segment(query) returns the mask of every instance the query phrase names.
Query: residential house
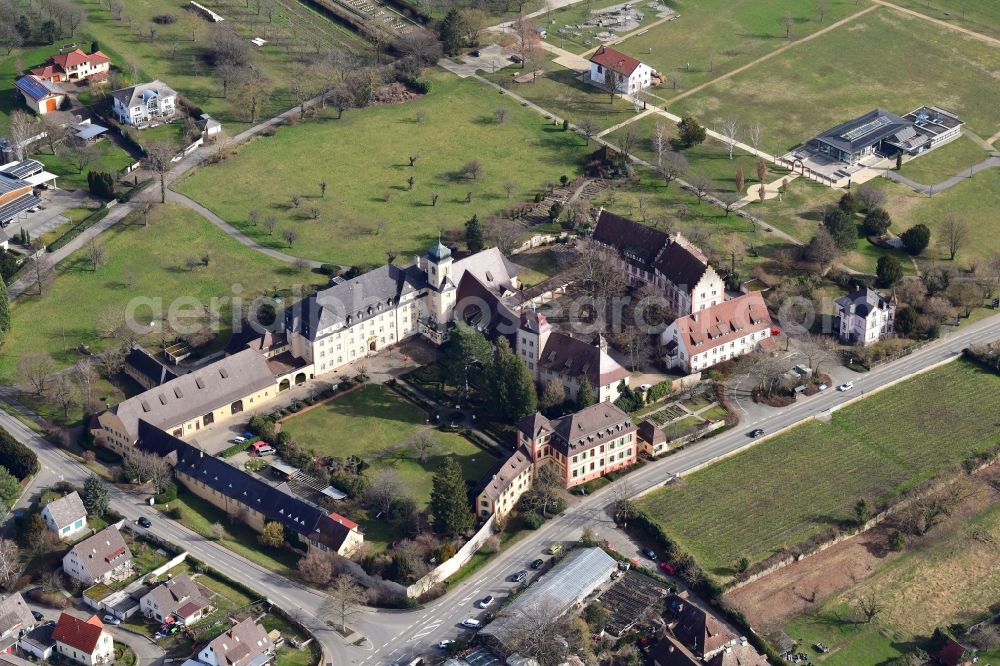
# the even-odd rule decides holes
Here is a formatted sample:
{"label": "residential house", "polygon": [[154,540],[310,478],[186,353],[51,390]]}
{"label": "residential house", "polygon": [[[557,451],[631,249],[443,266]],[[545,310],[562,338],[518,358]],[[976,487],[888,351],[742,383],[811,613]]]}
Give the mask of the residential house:
{"label": "residential house", "polygon": [[301,541],[302,546],[349,556],[358,550],[363,542],[363,535],[359,530],[358,524],[336,513],[327,511],[303,500],[293,494],[286,484],[276,487],[212,455],[205,455],[204,451],[140,419],[138,449],[164,457],[173,465],[175,480],[194,494],[243,522],[260,533],[267,522],[280,522],[286,529],[286,533]]}
{"label": "residential house", "polygon": [[702,662],[689,650],[673,636],[668,635],[663,637],[653,645],[649,653],[654,666],[701,666]]}
{"label": "residential house", "polygon": [[136,127],[143,127],[152,122],[170,120],[176,113],[176,101],[177,93],[163,82],[158,80],[117,90],[112,92],[113,104],[113,111],[121,123]]}
{"label": "residential house", "polygon": [[26,653],[40,660],[48,660],[55,650],[56,642],[52,636],[56,624],[46,623],[34,627],[33,629],[19,639],[17,645]]}
{"label": "residential house", "polygon": [[99,50],[88,55],[78,48],[68,53],[52,56],[45,65],[31,69],[31,74],[51,83],[56,83],[80,81],[97,82],[105,80],[109,73],[111,61],[109,57]]}
{"label": "residential house", "polygon": [[631,417],[613,404],[601,402],[575,413],[551,420],[538,413],[524,417],[517,424],[518,445],[530,452],[534,465],[549,464],[556,467],[567,489],[634,464],[637,458],[638,443],[636,438],[637,428],[632,422]]}
{"label": "residential house", "polygon": [[65,573],[87,585],[112,582],[125,579],[132,575],[132,554],[117,527],[112,525],[75,545],[63,558],[63,569]]}
{"label": "residential house", "polygon": [[48,529],[54,532],[63,540],[70,539],[87,528],[87,512],[78,492],[74,491],[64,496],[51,502],[42,508],[41,515]]}
{"label": "residential house", "polygon": [[66,99],[66,92],[56,84],[42,79],[34,75],[30,74],[18,78],[15,82],[15,86],[22,95],[27,105],[38,115],[42,115],[59,110]]}
{"label": "residential house", "polygon": [[262,666],[273,661],[273,645],[269,639],[266,630],[251,618],[234,625],[207,644],[197,655],[197,660],[208,666]]}
{"label": "residential house", "polygon": [[11,636],[19,638],[31,631],[36,624],[30,609],[20,593],[14,592],[0,602],[0,640],[5,639]]}
{"label": "residential house", "polygon": [[200,118],[196,122],[197,127],[201,130],[203,138],[207,138],[215,136],[221,133],[222,129],[222,123],[213,118],[208,114],[201,114]]}
{"label": "residential house", "polygon": [[662,429],[650,420],[644,420],[638,424],[637,434],[638,441],[642,451],[651,457],[656,457],[664,453],[669,450],[669,446],[666,435]]}
{"label": "residential house", "polygon": [[531,454],[527,449],[520,447],[490,475],[485,478],[478,489],[474,494],[476,511],[480,517],[486,518],[493,514],[503,518],[512,510],[523,493],[531,488],[533,467]]}
{"label": "residential house", "polygon": [[[101,413],[91,422],[91,432],[96,442],[124,455],[135,443],[138,436],[138,421],[142,419],[179,437],[192,436],[211,424],[227,420],[251,407],[268,401],[278,394],[279,385],[290,382],[303,383],[311,373],[308,367],[289,367],[274,359],[267,359],[250,348],[188,373],[172,378]],[[135,363],[139,355],[133,355],[132,375],[146,375],[150,384],[157,378],[157,370],[144,361],[151,369],[140,371]]]}
{"label": "residential house", "polygon": [[114,660],[113,638],[105,630],[102,622],[95,614],[85,621],[63,612],[60,616],[53,630],[52,637],[56,643],[56,652],[66,659],[88,666],[109,663]]}
{"label": "residential house", "polygon": [[634,286],[653,284],[663,293],[669,307],[676,315],[681,316],[719,304],[725,299],[725,285],[723,279],[709,263],[704,254],[679,233],[668,234],[603,210],[599,214],[592,237],[595,242],[617,252],[630,284]]}
{"label": "residential house", "polygon": [[562,384],[568,397],[577,398],[583,378],[587,378],[597,402],[613,402],[619,398],[621,384],[628,385],[632,374],[610,356],[606,339],[600,333],[589,343],[554,329],[543,315],[532,310],[521,314],[514,350],[526,364],[538,384],[543,386],[551,379]]}
{"label": "residential house", "polygon": [[966,666],[978,662],[972,656],[973,652],[960,643],[948,636],[944,636],[939,648],[933,654],[933,663],[943,666]]}
{"label": "residential house", "polygon": [[772,332],[772,321],[760,292],[753,292],[677,319],[666,328],[661,335],[661,343],[665,349],[665,357],[669,367],[692,373],[704,370],[723,361],[739,357],[756,349],[769,338]]}
{"label": "residential house", "polygon": [[727,647],[738,643],[736,636],[713,615],[691,602],[686,591],[667,597],[666,602],[667,610],[672,619],[668,624],[676,638],[698,659],[707,661]]}
{"label": "residential house", "polygon": [[590,58],[590,81],[596,85],[605,86],[610,86],[609,79],[616,84],[616,91],[625,94],[633,94],[650,87],[653,83],[654,72],[651,67],[634,58],[602,44]]}
{"label": "residential house", "polygon": [[140,598],[139,602],[141,611],[145,616],[161,623],[170,618],[184,626],[195,623],[212,610],[212,604],[204,595],[201,589],[189,575],[185,573],[176,576],[162,583]]}
{"label": "residential house", "polygon": [[706,666],[771,666],[766,658],[759,653],[754,647],[750,645],[745,637],[741,637],[735,644],[727,646],[713,656],[706,662]]}
{"label": "residential house", "polygon": [[897,302],[894,294],[887,298],[876,291],[865,286],[856,288],[848,295],[835,300],[836,314],[839,320],[838,332],[841,342],[867,346],[891,336],[894,331],[894,324]]}

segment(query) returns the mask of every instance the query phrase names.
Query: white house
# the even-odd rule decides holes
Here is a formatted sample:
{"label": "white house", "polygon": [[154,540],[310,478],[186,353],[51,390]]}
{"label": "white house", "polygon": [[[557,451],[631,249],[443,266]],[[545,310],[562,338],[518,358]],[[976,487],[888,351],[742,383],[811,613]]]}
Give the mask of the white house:
{"label": "white house", "polygon": [[112,525],[74,546],[63,558],[63,569],[66,574],[88,585],[111,582],[127,578],[132,572],[132,554],[116,526]]}
{"label": "white house", "polygon": [[78,493],[75,491],[46,505],[41,511],[41,515],[48,529],[54,532],[63,540],[71,539],[79,533],[87,528],[87,512]]}
{"label": "white house", "polygon": [[117,90],[112,93],[114,113],[122,123],[136,127],[141,127],[153,121],[171,119],[175,114],[177,93],[162,81],[156,80],[151,82]]}
{"label": "white house", "polygon": [[263,626],[249,618],[235,625],[212,640],[198,653],[197,660],[209,666],[261,666],[273,660],[273,647]]}
{"label": "white house", "polygon": [[849,295],[836,299],[836,314],[839,319],[839,338],[846,343],[867,346],[892,335],[894,331],[894,320],[897,302],[894,295],[888,298],[866,287],[856,288]]}
{"label": "white house", "polygon": [[590,81],[598,85],[605,86],[608,75],[618,77],[617,91],[621,93],[633,94],[651,86],[653,82],[653,71],[651,67],[632,57],[606,46],[601,45],[590,59],[591,66],[590,73]]}
{"label": "white house", "polygon": [[113,638],[104,629],[104,625],[95,614],[85,621],[64,612],[60,616],[51,636],[56,641],[56,652],[67,659],[88,666],[94,666],[112,662],[114,658]]}
{"label": "white house", "polygon": [[669,367],[681,369],[688,373],[702,371],[720,362],[741,356],[754,350],[771,335],[772,322],[760,292],[753,292],[677,319],[662,332],[661,340]]}

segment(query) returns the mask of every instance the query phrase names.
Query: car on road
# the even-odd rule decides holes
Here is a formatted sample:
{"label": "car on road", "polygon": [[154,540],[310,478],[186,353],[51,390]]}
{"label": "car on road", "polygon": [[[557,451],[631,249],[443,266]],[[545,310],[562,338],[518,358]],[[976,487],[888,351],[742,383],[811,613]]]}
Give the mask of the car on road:
{"label": "car on road", "polygon": [[105,614],[102,619],[105,624],[117,625],[121,625],[121,619],[109,614]]}
{"label": "car on road", "polygon": [[437,644],[438,649],[446,649],[450,646],[456,642],[451,639],[444,639]]}
{"label": "car on road", "polygon": [[754,439],[764,436],[765,432],[762,428],[758,428],[751,431],[748,436]]}
{"label": "car on road", "polygon": [[674,575],[674,570],[672,566],[666,562],[660,562],[659,567],[665,574],[670,575]]}
{"label": "car on road", "polygon": [[481,626],[481,622],[474,618],[467,618],[461,622],[461,625],[466,628],[477,629]]}
{"label": "car on road", "polygon": [[540,568],[544,564],[544,560],[542,558],[538,558],[531,563],[530,566],[533,570],[536,570]]}
{"label": "car on road", "polygon": [[512,582],[520,582],[524,580],[527,576],[528,572],[522,569],[518,571],[511,575],[510,580]]}
{"label": "car on road", "polygon": [[149,529],[152,524],[149,518],[145,517],[146,516],[142,516],[136,520],[137,524],[144,528]]}
{"label": "car on road", "polygon": [[657,561],[657,556],[654,550],[650,548],[646,548],[641,552],[649,559],[653,561]]}
{"label": "car on road", "polygon": [[837,387],[837,391],[844,392],[851,390],[854,386],[853,382],[847,382],[843,383]]}
{"label": "car on road", "polygon": [[36,610],[32,610],[31,613],[32,615],[35,620],[40,622],[44,620],[44,616],[41,612]]}
{"label": "car on road", "polygon": [[492,605],[495,601],[494,595],[488,595],[482,599],[478,602],[478,606],[483,609],[487,608]]}
{"label": "car on road", "polygon": [[551,555],[555,555],[562,551],[563,546],[559,543],[555,543],[550,546],[546,551]]}

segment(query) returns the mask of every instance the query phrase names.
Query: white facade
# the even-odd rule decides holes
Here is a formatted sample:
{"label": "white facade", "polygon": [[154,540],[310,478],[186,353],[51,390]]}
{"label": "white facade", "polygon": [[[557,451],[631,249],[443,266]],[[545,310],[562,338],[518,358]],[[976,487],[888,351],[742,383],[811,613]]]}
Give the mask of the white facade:
{"label": "white facade", "polygon": [[87,517],[85,511],[80,515],[75,517],[70,521],[64,521],[61,526],[53,515],[51,507],[54,502],[42,508],[41,515],[49,530],[54,532],[63,540],[71,539],[81,532],[87,529]]}
{"label": "white facade", "polygon": [[109,633],[102,631],[101,635],[93,652],[89,654],[63,642],[59,641],[56,642],[56,651],[64,657],[72,661],[90,666],[95,666],[99,664],[111,663],[114,659],[114,654],[113,639]]}
{"label": "white facade", "polygon": [[839,336],[842,342],[867,346],[891,336],[894,332],[894,320],[896,308],[895,298],[887,298],[870,289],[865,288],[853,292],[849,295],[836,300],[836,313],[839,319]]}
{"label": "white facade", "polygon": [[170,119],[176,114],[176,92],[160,82],[155,81],[119,91],[113,92],[113,110],[119,121],[125,124],[138,127],[153,121]]}
{"label": "white facade", "polygon": [[665,349],[668,366],[682,370],[688,374],[705,370],[717,364],[752,352],[772,334],[772,322],[760,292],[753,292],[677,319],[662,332],[660,342]]}
{"label": "white facade", "polygon": [[[688,374],[705,370],[721,362],[747,354],[755,350],[762,341],[770,336],[770,329],[751,332],[741,337],[714,345],[706,349],[702,349],[693,355],[686,344],[681,343],[677,361],[673,367],[679,368]],[[674,340],[678,340],[676,327],[672,324],[662,335],[661,339],[664,343]]]}
{"label": "white facade", "polygon": [[[646,64],[640,63],[627,78],[623,76],[618,86],[618,92],[626,94],[634,94],[651,86],[653,70]],[[591,62],[590,79],[595,83],[599,85],[605,85],[606,68],[598,63]]]}

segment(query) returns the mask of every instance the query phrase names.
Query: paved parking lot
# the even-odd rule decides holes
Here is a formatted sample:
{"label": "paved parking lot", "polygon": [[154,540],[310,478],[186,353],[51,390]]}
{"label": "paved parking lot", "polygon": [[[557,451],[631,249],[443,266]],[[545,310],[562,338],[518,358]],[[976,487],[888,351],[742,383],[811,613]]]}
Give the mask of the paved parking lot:
{"label": "paved parking lot", "polygon": [[5,229],[9,236],[14,237],[24,228],[34,239],[47,232],[69,221],[63,214],[67,209],[86,206],[95,207],[101,203],[84,190],[70,191],[58,189],[50,189],[41,193],[43,204],[41,210],[33,213],[28,213],[26,217],[11,222]]}
{"label": "paved parking lot", "polygon": [[476,57],[467,54],[461,57],[462,62],[457,63],[449,58],[442,58],[439,64],[462,78],[472,76],[478,70],[490,73],[514,64],[509,57],[510,53],[501,46],[494,44],[479,50],[480,55]]}

